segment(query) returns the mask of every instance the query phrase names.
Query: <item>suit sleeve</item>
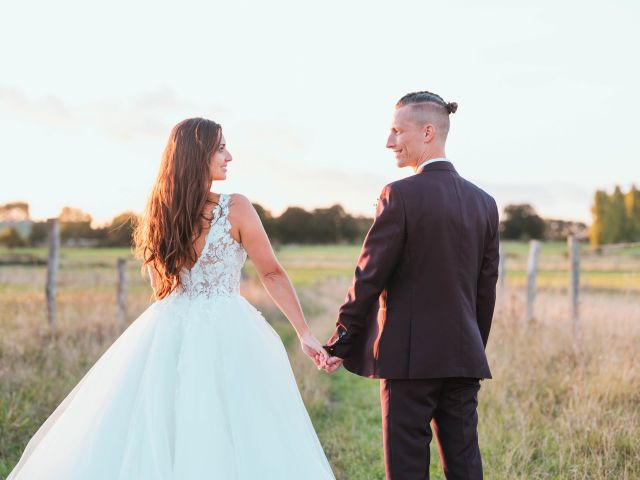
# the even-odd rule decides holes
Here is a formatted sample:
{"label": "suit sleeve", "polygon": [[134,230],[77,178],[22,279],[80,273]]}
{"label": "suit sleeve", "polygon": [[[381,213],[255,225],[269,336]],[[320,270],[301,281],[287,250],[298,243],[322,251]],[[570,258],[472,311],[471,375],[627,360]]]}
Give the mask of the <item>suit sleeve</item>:
{"label": "suit sleeve", "polygon": [[499,264],[499,224],[497,207],[492,198],[492,204],[490,212],[490,224],[487,234],[487,240],[485,243],[482,265],[477,282],[477,289],[476,312],[478,325],[484,346],[486,347],[491,327],[496,299],[496,285],[498,276]]}
{"label": "suit sleeve", "polygon": [[343,358],[348,357],[354,341],[363,328],[368,313],[385,287],[401,255],[405,241],[405,209],[399,189],[391,184],[384,188],[378,200],[374,222],[366,236],[358,261],[353,280],[344,304],[340,307],[336,330],[328,342],[327,349],[330,354]]}

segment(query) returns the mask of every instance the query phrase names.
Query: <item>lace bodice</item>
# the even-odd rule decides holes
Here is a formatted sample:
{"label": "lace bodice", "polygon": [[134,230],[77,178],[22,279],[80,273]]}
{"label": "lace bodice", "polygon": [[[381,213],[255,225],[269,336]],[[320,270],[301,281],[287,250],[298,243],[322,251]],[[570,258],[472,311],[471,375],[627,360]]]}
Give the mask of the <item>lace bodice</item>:
{"label": "lace bodice", "polygon": [[230,234],[231,225],[228,219],[230,195],[226,194],[220,194],[219,204],[214,207],[210,230],[207,234],[202,252],[196,262],[191,269],[184,268],[180,275],[181,284],[177,289],[177,294],[192,297],[230,296],[239,294],[241,271],[247,257],[245,250]]}

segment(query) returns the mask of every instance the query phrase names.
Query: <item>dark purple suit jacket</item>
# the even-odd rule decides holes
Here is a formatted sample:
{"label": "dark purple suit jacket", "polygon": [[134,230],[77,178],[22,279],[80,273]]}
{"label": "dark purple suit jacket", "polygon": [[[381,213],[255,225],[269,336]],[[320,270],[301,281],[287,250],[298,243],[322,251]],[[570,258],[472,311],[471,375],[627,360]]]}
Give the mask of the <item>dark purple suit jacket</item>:
{"label": "dark purple suit jacket", "polygon": [[328,343],[328,351],[344,359],[344,367],[354,373],[367,377],[393,379],[418,379],[454,377],[492,378],[485,353],[494,309],[499,257],[498,211],[495,200],[488,194],[460,176],[449,161],[429,163],[420,173],[386,185],[378,201],[375,220],[366,237],[345,303],[340,307],[336,330]]}

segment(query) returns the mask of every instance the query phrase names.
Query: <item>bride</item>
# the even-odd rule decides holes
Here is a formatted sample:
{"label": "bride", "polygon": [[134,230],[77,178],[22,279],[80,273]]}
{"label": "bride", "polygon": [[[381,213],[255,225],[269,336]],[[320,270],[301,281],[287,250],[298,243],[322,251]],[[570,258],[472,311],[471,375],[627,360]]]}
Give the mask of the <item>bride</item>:
{"label": "bride", "polygon": [[28,442],[20,460],[7,480],[170,480],[237,479],[320,480],[335,479],[298,391],[282,341],[260,313],[239,294],[240,272],[248,254],[267,291],[295,329],[304,352],[321,368],[329,357],[308,327],[292,284],[275,257],[257,213],[245,196],[211,193],[212,181],[225,180],[230,157],[220,125],[207,119],[186,119],[172,129],[143,218],[135,230],[136,255],[149,271],[156,301],[149,306],[97,361]]}

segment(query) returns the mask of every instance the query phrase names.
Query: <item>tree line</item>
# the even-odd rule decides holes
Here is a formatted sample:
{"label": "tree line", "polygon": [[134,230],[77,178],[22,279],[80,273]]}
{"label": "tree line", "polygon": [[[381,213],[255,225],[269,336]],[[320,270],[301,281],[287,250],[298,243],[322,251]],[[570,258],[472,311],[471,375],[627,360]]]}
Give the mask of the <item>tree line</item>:
{"label": "tree line", "polygon": [[603,190],[598,190],[595,194],[591,210],[592,216],[592,223],[589,228],[585,223],[553,219],[544,219],[538,215],[533,207],[529,204],[521,204],[509,205],[505,207],[500,226],[501,238],[508,240],[525,240],[534,239],[556,241],[564,241],[570,234],[581,240],[589,240],[594,247],[607,244],[635,242],[640,242],[640,192],[634,184],[626,194],[620,187],[616,186],[611,194]]}
{"label": "tree line", "polygon": [[504,240],[526,241],[531,239],[553,241],[565,241],[568,236],[572,235],[581,240],[585,240],[588,236],[588,227],[585,223],[558,219],[545,219],[538,215],[533,206],[529,204],[513,204],[505,206],[500,224],[500,237]]}
{"label": "tree line", "polygon": [[[253,204],[273,244],[322,244],[361,243],[373,220],[368,217],[351,215],[339,204],[326,208],[319,208],[309,211],[299,207],[289,207],[280,216],[275,216],[268,210],[258,204]],[[67,246],[124,247],[131,245],[132,234],[137,215],[133,212],[124,212],[114,217],[107,226],[93,228],[91,215],[77,208],[64,206],[59,216],[61,242]],[[48,233],[47,221],[30,221],[29,216],[29,207],[27,203],[16,202],[0,206],[0,222],[6,226],[0,234],[0,243],[11,248],[29,246],[41,246],[46,244]]]}
{"label": "tree line", "polygon": [[[618,185],[611,193],[599,189],[595,194],[592,209],[592,224],[589,228],[585,223],[556,219],[543,219],[531,204],[511,204],[504,208],[500,225],[501,239],[523,241],[531,239],[554,241],[564,241],[570,234],[581,240],[589,239],[593,246],[615,243],[640,241],[640,192],[634,184],[626,194]],[[356,244],[362,241],[372,223],[373,218],[351,215],[339,204],[326,208],[318,208],[310,211],[294,206],[288,208],[278,217],[258,204],[254,205],[272,242],[276,244],[332,244],[343,243]],[[135,212],[124,212],[114,217],[107,226],[91,228],[92,217],[87,213],[75,207],[64,207],[59,216],[61,240],[66,246],[102,246],[106,247],[129,246],[136,217]],[[14,202],[0,206],[0,243],[10,247],[39,246],[46,243],[48,232],[46,222],[36,222],[30,220],[28,203]]]}

